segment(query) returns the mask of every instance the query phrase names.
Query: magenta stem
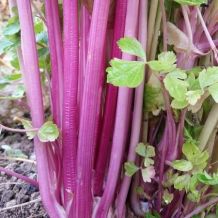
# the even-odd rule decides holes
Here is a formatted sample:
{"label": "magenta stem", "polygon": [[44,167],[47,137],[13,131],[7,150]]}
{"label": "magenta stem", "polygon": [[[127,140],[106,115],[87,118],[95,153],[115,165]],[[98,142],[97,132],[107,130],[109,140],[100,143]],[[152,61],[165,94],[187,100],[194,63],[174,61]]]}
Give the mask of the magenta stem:
{"label": "magenta stem", "polygon": [[[136,146],[140,141],[141,126],[142,118],[143,101],[144,87],[144,79],[142,83],[138,88],[136,88],[134,103],[133,118],[132,123],[132,127],[130,143],[129,151],[127,161],[135,162],[136,158],[136,154],[135,150]],[[145,50],[146,50],[147,34],[147,8],[148,4],[147,0],[142,0],[140,1],[139,12],[139,40]],[[121,217],[125,215],[124,213],[125,203],[132,178],[127,176],[125,176],[122,182],[120,191],[117,198],[117,211],[118,217]]]}
{"label": "magenta stem", "polygon": [[106,32],[109,12],[110,0],[96,0],[93,7],[90,31],[87,58],[84,87],[83,94],[82,105],[80,114],[79,143],[77,157],[77,183],[75,201],[74,209],[73,213],[75,218],[82,217],[91,217],[92,205],[93,201],[92,196],[92,183],[94,151],[96,140],[96,133],[98,125],[99,109],[99,101],[101,97],[99,92],[102,88],[102,84],[100,84],[102,76],[102,63],[104,60],[104,49],[106,36]]}
{"label": "magenta stem", "polygon": [[[101,218],[105,218],[112,203],[114,196],[121,166],[124,148],[126,143],[127,138],[128,122],[130,115],[131,102],[131,98],[132,90],[125,88],[120,88],[118,95],[118,102],[117,106],[115,123],[111,154],[108,174],[104,192],[97,210],[96,217]],[[127,12],[125,28],[125,36],[134,37],[136,36],[136,33],[138,21],[138,17],[139,1],[137,0],[133,2],[132,0],[128,0],[127,7]],[[123,59],[128,60],[133,60],[135,59],[131,56],[123,53]]]}
{"label": "magenta stem", "polygon": [[[94,192],[97,195],[101,195],[102,191],[105,173],[108,161],[109,161],[109,155],[111,147],[111,143],[110,141],[112,137],[114,125],[116,109],[117,101],[118,88],[113,86],[109,84],[107,88],[106,102],[104,115],[103,120],[103,124],[101,134],[99,149],[97,157],[97,162],[95,171]],[[127,4],[127,0],[118,0],[116,4],[116,11],[114,29],[115,27],[114,33],[113,44],[112,57],[121,58],[121,52],[117,45],[117,41],[122,37],[123,37],[125,24],[126,12]]]}
{"label": "magenta stem", "polygon": [[65,207],[69,207],[69,204],[72,203],[72,199],[76,189],[76,161],[78,141],[78,128],[79,124],[78,113],[78,104],[77,100],[78,88],[79,49],[78,9],[78,0],[63,0],[64,34],[64,87],[63,110],[62,139],[63,147],[63,173],[64,193]]}
{"label": "magenta stem", "polygon": [[8,169],[1,167],[0,168],[0,172],[3,172],[11,176],[13,176],[24,181],[25,181],[25,182],[37,187],[39,186],[37,181],[33,179],[29,178],[28,177],[17,173]]}
{"label": "magenta stem", "polygon": [[58,1],[45,0],[46,17],[46,21],[48,32],[49,47],[51,59],[51,88],[52,108],[52,112],[54,120],[54,122],[59,126],[57,127],[61,128],[62,110],[62,106],[63,84],[63,76],[62,49],[62,44],[61,33],[59,16],[58,5]]}
{"label": "magenta stem", "polygon": [[[36,44],[34,32],[32,13],[31,8],[30,1],[26,0],[21,1],[17,1],[21,30],[21,45],[23,57],[24,67],[24,73],[23,75],[26,87],[28,102],[30,107],[33,126],[35,128],[39,128],[43,125],[44,121],[44,114],[42,97],[42,93],[40,81],[40,75],[38,63]],[[44,205],[49,215],[53,218],[61,218],[65,217],[64,211],[59,204],[58,204],[53,191],[54,187],[50,180],[49,164],[47,158],[47,148],[44,143],[39,141],[38,137],[35,137],[34,140],[35,150],[37,162],[37,166],[39,186],[41,197]]]}

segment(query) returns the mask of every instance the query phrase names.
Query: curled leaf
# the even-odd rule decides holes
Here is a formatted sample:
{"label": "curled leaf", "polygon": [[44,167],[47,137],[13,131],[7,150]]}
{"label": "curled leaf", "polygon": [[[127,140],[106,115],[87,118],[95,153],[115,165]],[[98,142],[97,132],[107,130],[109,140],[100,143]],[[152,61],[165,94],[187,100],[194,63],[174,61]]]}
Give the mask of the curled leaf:
{"label": "curled leaf", "polygon": [[198,55],[204,55],[208,54],[206,53],[201,52],[193,43],[192,44],[186,34],[183,32],[176,26],[170,22],[167,23],[168,31],[168,43],[169,45],[173,45],[175,50],[179,52],[186,52],[190,53],[191,52]]}
{"label": "curled leaf", "polygon": [[37,134],[39,138],[39,140],[43,142],[47,142],[50,141],[50,142],[54,141],[58,138],[59,134],[59,131],[57,125],[50,121],[47,121],[47,122],[43,124],[41,128],[39,130]]}

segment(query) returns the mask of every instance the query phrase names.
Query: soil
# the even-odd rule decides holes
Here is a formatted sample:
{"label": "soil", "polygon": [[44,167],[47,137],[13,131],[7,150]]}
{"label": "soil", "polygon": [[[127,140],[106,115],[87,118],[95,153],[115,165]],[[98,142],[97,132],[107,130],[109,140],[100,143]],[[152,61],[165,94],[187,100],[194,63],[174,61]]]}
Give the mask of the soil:
{"label": "soil", "polygon": [[[26,183],[21,180],[14,177],[9,176],[1,171],[0,176],[0,217],[3,218],[40,218],[48,217],[43,207],[41,202],[38,188]],[[0,160],[0,166],[1,166],[36,180],[36,167],[34,162],[35,158],[33,150],[33,143],[29,140],[24,135],[18,134],[7,134],[7,135],[3,132],[0,136],[0,157],[5,157],[7,151],[2,148],[2,145],[9,145],[13,149],[17,149],[19,150],[29,158],[27,159],[33,160],[33,163],[17,161],[5,160]]]}

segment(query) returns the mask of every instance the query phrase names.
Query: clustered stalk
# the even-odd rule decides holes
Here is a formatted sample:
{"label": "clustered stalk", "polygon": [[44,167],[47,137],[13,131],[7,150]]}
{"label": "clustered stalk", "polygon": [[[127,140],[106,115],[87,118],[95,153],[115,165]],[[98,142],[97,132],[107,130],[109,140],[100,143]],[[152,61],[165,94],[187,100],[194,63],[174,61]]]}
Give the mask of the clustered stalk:
{"label": "clustered stalk", "polygon": [[[32,11],[30,0],[10,0],[10,14],[16,17],[16,13],[12,8],[17,5],[20,26],[15,36],[21,39],[21,46],[16,48],[32,122],[28,123],[29,128],[23,123],[24,129],[11,128],[0,124],[0,130],[27,134],[29,138],[34,138],[38,177],[37,181],[1,167],[0,171],[19,178],[39,188],[42,201],[50,218],[84,218],[129,217],[129,211],[139,217],[156,217],[157,212],[163,218],[189,218],[202,212],[207,213],[210,207],[210,213],[215,213],[214,206],[218,200],[211,186],[218,183],[216,146],[217,142],[218,106],[217,88],[218,78],[215,72],[217,60],[218,3],[214,0],[207,7],[192,0],[176,0],[171,2],[162,0],[62,0],[45,0],[45,15],[35,4]],[[38,43],[35,29],[35,12],[48,36],[48,45]],[[41,47],[49,50],[51,68],[49,73],[39,65]],[[47,116],[43,100],[45,89],[50,92],[50,108],[51,118]],[[52,120],[51,124],[44,135],[40,135],[46,120]],[[55,129],[58,136],[51,135]],[[44,73],[48,78],[44,80]],[[179,89],[185,90],[182,94]]]}
{"label": "clustered stalk", "polygon": [[[23,1],[19,1],[17,2],[20,21],[21,31],[21,46],[23,57],[24,69],[23,76],[26,86],[28,102],[30,107],[31,114],[33,126],[35,128],[39,128],[44,122],[44,114],[42,96],[42,91],[40,81],[40,76],[38,64],[36,45],[34,32],[33,25],[33,21],[30,2],[27,0]],[[40,142],[36,136],[34,142],[37,161],[38,178],[41,197],[47,211],[52,217],[57,218],[64,217],[64,212],[58,204],[55,198],[53,191],[54,188],[49,175],[49,168],[47,159],[48,151],[47,147],[44,143]]]}

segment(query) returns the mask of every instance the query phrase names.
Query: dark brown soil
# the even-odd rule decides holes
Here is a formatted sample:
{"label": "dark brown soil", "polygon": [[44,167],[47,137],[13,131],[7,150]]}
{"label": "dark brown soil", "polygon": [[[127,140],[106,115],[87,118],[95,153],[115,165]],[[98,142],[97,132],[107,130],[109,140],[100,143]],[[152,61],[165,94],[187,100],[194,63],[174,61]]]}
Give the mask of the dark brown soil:
{"label": "dark brown soil", "polygon": [[[36,218],[34,217],[41,218],[48,217],[43,207],[41,202],[38,188],[26,183],[15,177],[9,176],[2,172],[0,174],[0,217],[3,218]],[[26,138],[26,136],[18,134],[7,134],[7,136],[3,132],[0,136],[0,155],[2,157],[5,155],[6,151],[1,148],[2,145],[8,145],[15,149],[20,149],[30,159],[34,160],[33,145],[31,141]],[[36,167],[34,163],[23,162],[4,160],[0,160],[0,166],[12,170],[16,172],[34,179],[36,179]]]}

